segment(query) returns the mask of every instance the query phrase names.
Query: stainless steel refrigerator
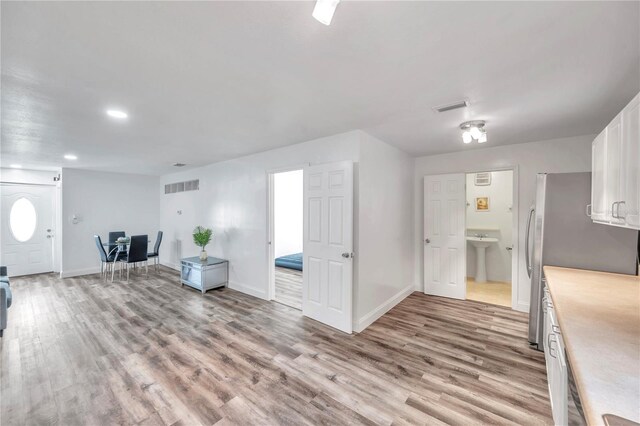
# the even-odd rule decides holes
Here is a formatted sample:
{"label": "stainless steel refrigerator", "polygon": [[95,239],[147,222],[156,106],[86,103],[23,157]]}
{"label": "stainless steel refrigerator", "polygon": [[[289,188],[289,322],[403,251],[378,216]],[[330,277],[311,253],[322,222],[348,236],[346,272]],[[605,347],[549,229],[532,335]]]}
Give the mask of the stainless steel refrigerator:
{"label": "stainless steel refrigerator", "polygon": [[528,338],[531,344],[542,350],[542,329],[543,319],[541,299],[543,292],[543,266],[548,265],[636,275],[638,248],[638,231],[593,223],[588,214],[588,206],[591,201],[591,172],[578,173],[537,174],[536,202],[529,213],[527,226],[525,255],[528,275],[531,279],[531,290]]}

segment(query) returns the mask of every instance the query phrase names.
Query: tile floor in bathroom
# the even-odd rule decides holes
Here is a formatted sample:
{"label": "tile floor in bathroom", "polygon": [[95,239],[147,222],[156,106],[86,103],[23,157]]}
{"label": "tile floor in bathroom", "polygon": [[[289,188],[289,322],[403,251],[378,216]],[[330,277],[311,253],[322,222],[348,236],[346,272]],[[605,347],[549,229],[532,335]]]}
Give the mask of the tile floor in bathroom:
{"label": "tile floor in bathroom", "polygon": [[469,300],[473,300],[502,306],[511,307],[511,283],[491,281],[483,283],[476,283],[473,278],[467,278],[467,293],[466,298]]}

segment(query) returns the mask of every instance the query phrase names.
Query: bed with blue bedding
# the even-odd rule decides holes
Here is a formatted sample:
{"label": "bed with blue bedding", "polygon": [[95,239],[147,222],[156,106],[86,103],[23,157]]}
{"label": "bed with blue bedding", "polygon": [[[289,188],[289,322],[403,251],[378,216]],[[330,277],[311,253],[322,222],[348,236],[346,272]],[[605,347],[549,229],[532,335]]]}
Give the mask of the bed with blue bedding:
{"label": "bed with blue bedding", "polygon": [[275,259],[275,266],[287,268],[302,271],[303,269],[303,253],[294,253],[296,254],[291,254],[279,257]]}

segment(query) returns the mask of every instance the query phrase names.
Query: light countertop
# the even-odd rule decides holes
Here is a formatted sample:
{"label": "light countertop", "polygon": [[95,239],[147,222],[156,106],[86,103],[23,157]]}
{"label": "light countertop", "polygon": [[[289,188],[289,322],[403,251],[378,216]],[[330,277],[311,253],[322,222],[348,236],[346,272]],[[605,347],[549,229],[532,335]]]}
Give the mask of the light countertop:
{"label": "light countertop", "polygon": [[544,272],[559,324],[568,357],[588,424],[603,424],[602,415],[609,413],[640,423],[640,277],[627,275],[545,266]]}

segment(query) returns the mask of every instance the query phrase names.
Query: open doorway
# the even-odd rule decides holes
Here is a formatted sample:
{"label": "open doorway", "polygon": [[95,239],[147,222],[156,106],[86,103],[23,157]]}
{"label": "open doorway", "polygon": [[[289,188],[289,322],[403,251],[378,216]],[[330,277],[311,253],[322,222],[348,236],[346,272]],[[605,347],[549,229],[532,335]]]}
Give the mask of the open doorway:
{"label": "open doorway", "polygon": [[512,307],[512,297],[513,209],[513,170],[466,173],[466,298],[487,303]]}
{"label": "open doorway", "polygon": [[299,310],[302,310],[303,262],[303,170],[293,170],[279,173],[273,173],[270,180],[272,197],[271,238],[270,262],[272,266],[270,270],[272,286],[271,299],[275,301]]}

